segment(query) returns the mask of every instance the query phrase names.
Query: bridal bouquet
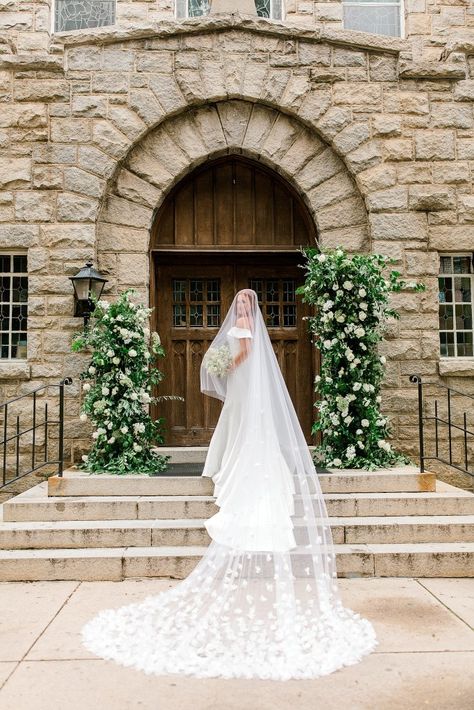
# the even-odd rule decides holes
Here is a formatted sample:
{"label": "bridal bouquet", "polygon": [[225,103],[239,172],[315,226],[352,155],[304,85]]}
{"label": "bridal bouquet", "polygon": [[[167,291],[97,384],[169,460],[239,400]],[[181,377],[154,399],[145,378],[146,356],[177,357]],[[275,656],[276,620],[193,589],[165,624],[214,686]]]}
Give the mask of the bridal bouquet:
{"label": "bridal bouquet", "polygon": [[209,373],[223,378],[228,372],[231,366],[233,359],[229,348],[227,345],[223,345],[216,348],[213,347],[209,348],[204,357],[204,366]]}

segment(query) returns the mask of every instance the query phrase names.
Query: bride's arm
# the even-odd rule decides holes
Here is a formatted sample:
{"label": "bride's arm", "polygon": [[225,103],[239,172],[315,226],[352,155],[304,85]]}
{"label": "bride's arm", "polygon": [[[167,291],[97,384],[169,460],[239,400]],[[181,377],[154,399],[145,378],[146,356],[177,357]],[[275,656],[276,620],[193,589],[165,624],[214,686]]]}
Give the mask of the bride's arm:
{"label": "bride's arm", "polygon": [[[251,338],[247,337],[239,338],[240,349],[236,356],[234,357],[231,369],[232,370],[239,366],[248,356],[250,352],[251,348]],[[245,323],[244,319],[238,319],[236,325],[237,327],[241,328],[245,328]],[[240,325],[240,321],[242,321]]]}

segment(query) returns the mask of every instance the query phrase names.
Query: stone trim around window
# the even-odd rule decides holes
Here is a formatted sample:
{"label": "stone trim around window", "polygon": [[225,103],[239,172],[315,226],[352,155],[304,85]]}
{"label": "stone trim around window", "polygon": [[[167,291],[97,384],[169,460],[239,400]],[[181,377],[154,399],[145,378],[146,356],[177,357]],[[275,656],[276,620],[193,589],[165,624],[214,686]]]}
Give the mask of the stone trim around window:
{"label": "stone trim around window", "polygon": [[451,376],[474,377],[474,358],[468,358],[464,359],[458,358],[441,358],[438,365],[439,376]]}

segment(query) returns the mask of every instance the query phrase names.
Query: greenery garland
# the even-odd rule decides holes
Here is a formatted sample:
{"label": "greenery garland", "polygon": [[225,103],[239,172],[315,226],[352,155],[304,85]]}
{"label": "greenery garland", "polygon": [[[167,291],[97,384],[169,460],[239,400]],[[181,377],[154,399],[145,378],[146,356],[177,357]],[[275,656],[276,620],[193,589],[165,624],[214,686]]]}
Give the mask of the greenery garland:
{"label": "greenery garland", "polygon": [[385,278],[384,269],[396,261],[380,254],[358,254],[350,257],[342,248],[320,251],[310,246],[301,250],[306,257],[306,272],[305,283],[297,289],[304,301],[315,306],[315,315],[308,318],[310,330],[313,334],[315,345],[321,350],[321,370],[315,381],[315,390],[321,397],[315,404],[320,415],[313,425],[312,432],[322,431],[322,445],[315,447],[314,462],[330,467],[371,469],[412,462],[407,456],[394,450],[387,440],[390,434],[389,420],[380,413],[381,400],[380,389],[384,376],[386,358],[378,354],[378,344],[383,338],[388,318],[401,318],[397,311],[389,307],[390,294],[408,287],[418,291],[426,289],[422,283],[408,284],[400,278],[400,273],[393,270]]}
{"label": "greenery garland", "polygon": [[170,397],[151,397],[151,387],[162,380],[164,374],[156,367],[152,366],[153,360],[165,354],[157,332],[150,333],[147,323],[152,309],[134,303],[129,299],[134,289],[128,289],[121,294],[115,303],[94,299],[95,309],[92,314],[93,319],[87,329],[73,337],[72,350],[76,352],[88,349],[93,351],[89,365],[80,375],[84,397],[80,417],[82,421],[90,420],[94,427],[92,448],[78,467],[93,472],[104,472],[118,474],[141,473],[156,473],[167,469],[169,457],[152,450],[151,445],[163,443],[163,418],[151,419],[148,409],[150,404]]}

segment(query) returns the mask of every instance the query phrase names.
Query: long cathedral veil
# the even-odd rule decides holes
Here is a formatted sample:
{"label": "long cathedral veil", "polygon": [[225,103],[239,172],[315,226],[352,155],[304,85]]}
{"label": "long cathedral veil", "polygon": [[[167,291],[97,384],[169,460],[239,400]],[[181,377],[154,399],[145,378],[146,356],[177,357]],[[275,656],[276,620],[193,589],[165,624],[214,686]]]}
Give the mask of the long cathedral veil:
{"label": "long cathedral veil", "polygon": [[[238,452],[235,464],[217,496],[218,512],[205,522],[212,541],[191,573],[174,587],[133,604],[101,611],[82,628],[82,640],[87,649],[101,657],[154,674],[182,673],[199,677],[234,677],[285,680],[291,678],[316,678],[357,662],[378,644],[372,623],[342,604],[339,594],[335,553],[327,510],[314,464],[280,369],[253,289],[239,290],[201,366],[201,392],[225,401],[239,367],[240,384],[245,390],[237,434],[231,446]],[[209,367],[211,348],[224,354],[229,333],[243,340],[241,362],[225,376]]]}

